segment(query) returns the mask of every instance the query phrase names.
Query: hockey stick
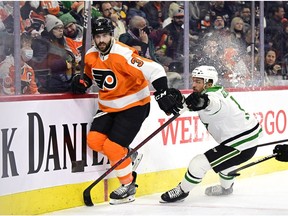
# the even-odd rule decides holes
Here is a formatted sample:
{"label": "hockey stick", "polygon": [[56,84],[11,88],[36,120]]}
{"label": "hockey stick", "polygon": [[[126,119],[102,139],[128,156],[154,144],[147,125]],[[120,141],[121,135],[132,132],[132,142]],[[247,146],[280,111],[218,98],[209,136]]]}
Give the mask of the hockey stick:
{"label": "hockey stick", "polygon": [[258,160],[245,165],[234,170],[229,172],[228,175],[229,176],[239,176],[240,174],[236,172],[238,172],[242,170],[255,165],[270,159],[276,157],[277,155],[277,153],[273,153],[275,154],[272,154],[263,158],[262,158]]}
{"label": "hockey stick", "polygon": [[[239,176],[240,174],[238,173],[236,173],[244,169],[252,166],[265,161],[274,157],[278,154],[277,153],[273,153],[275,154],[270,155],[258,160],[245,165],[234,170],[229,172],[228,175],[231,176]],[[284,140],[275,141],[262,144],[258,145],[257,146],[257,147],[261,147],[269,145],[282,143],[284,142],[288,142],[288,139],[284,139]]]}
{"label": "hockey stick", "polygon": [[288,139],[284,139],[284,140],[275,141],[262,144],[258,145],[257,146],[257,147],[261,147],[269,145],[277,144],[285,142],[288,142]]}
{"label": "hockey stick", "polygon": [[87,33],[88,23],[89,1],[84,1],[84,12],[83,19],[84,17],[83,24],[83,35],[82,42],[81,59],[81,63],[80,78],[80,82],[86,85],[83,79],[84,73],[85,60],[86,46],[86,41]]}
{"label": "hockey stick", "polygon": [[112,166],[104,173],[90,185],[84,190],[83,195],[84,202],[86,206],[93,206],[93,202],[91,198],[91,193],[90,193],[93,187],[102,180],[108,175],[117,167],[124,161],[128,158],[150,140],[167,126],[178,117],[180,116],[180,113],[177,113],[162,125],[139,144],[134,148],[130,151],[129,150],[128,154]]}
{"label": "hockey stick", "polygon": [[[282,145],[279,145],[275,146],[274,151],[273,149],[273,154],[265,157],[256,161],[252,162],[234,170],[229,172],[228,175],[231,176],[238,176],[241,174],[237,173],[239,171],[247,168],[262,162],[272,158],[275,157],[276,157],[276,160],[284,162],[288,162],[288,145],[286,144]],[[274,144],[281,142],[283,141],[275,141]],[[259,146],[264,146],[267,144],[263,144]]]}

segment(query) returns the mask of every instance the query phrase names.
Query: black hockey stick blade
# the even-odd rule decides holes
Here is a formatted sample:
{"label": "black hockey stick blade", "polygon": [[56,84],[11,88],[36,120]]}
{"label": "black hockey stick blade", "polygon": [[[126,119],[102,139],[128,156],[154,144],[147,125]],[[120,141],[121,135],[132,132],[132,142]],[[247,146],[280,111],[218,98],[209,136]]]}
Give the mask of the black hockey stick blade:
{"label": "black hockey stick blade", "polygon": [[97,179],[84,190],[83,195],[83,199],[86,206],[92,206],[94,205],[91,197],[91,191],[96,184],[97,184],[107,176],[117,167],[134,153],[161,131],[173,121],[178,117],[180,116],[180,113],[177,113],[152,133],[145,139],[128,153],[128,154],[112,166]]}
{"label": "black hockey stick blade", "polygon": [[274,153],[274,154],[267,156],[258,160],[247,164],[234,170],[229,172],[228,175],[229,176],[238,176],[241,174],[237,173],[242,170],[255,165],[270,159],[276,157],[277,153]]}

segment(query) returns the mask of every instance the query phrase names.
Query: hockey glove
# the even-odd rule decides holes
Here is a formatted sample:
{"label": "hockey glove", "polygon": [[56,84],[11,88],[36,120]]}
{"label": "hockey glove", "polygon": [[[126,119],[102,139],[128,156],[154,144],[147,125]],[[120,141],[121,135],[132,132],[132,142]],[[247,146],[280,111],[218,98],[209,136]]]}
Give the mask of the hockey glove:
{"label": "hockey glove", "polygon": [[185,102],[187,106],[187,108],[191,111],[198,111],[206,108],[209,104],[209,99],[207,94],[201,94],[196,92],[193,92],[186,98]]}
{"label": "hockey glove", "polygon": [[284,162],[288,162],[288,145],[276,145],[273,151],[274,154],[277,153],[276,158],[275,156],[276,160]]}
{"label": "hockey glove", "polygon": [[161,109],[168,115],[170,115],[172,112],[174,115],[177,114],[183,107],[183,102],[186,100],[178,89],[170,88],[168,89],[154,92],[155,100],[157,101],[160,108]]}
{"label": "hockey glove", "polygon": [[80,74],[76,74],[73,78],[72,80],[71,87],[72,93],[77,94],[84,94],[88,88],[92,85],[92,80],[85,74],[83,74],[83,78],[82,80]]}

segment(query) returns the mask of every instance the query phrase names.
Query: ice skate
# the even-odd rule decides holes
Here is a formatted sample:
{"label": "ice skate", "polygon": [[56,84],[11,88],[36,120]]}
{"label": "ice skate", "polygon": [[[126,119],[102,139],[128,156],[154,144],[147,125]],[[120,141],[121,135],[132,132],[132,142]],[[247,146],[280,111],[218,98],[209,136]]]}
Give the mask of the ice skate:
{"label": "ice skate", "polygon": [[189,192],[185,193],[181,188],[179,182],[178,186],[168,191],[161,195],[161,198],[160,203],[164,203],[175,202],[184,201],[184,197],[185,199],[189,194]]}
{"label": "ice skate", "polygon": [[222,196],[229,195],[233,193],[233,183],[230,188],[226,189],[221,186],[222,185],[211,186],[207,188],[206,187],[205,193],[206,195],[211,196]]}
{"label": "ice skate", "polygon": [[[143,157],[143,154],[139,153],[137,151],[135,152],[130,156],[132,161],[132,170],[135,171],[136,171],[136,170],[140,163]],[[129,151],[133,150],[131,149],[133,148],[129,148]]]}
{"label": "ice skate", "polygon": [[128,185],[122,185],[117,189],[113,191],[110,195],[110,204],[113,205],[121,204],[125,203],[132,202],[135,200],[136,189],[138,186],[136,183],[136,181],[137,173],[133,171],[132,174],[134,178],[132,182]]}

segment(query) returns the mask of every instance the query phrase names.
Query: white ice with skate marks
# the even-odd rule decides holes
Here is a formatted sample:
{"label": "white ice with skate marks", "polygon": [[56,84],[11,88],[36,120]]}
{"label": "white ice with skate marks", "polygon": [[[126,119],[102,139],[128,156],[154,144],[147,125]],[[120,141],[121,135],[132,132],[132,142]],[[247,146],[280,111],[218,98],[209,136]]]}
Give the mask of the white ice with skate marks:
{"label": "white ice with skate marks", "polygon": [[[192,190],[184,202],[170,203],[161,204],[159,202],[161,194],[156,194],[147,196],[137,197],[134,202],[113,206],[108,203],[95,204],[93,207],[88,207],[84,206],[51,213],[46,215],[121,215],[192,215],[288,215],[288,200],[287,202],[288,189],[287,185],[288,179],[288,166],[287,171],[277,172],[244,179],[236,179],[234,187],[234,191],[232,195],[223,197],[207,197],[204,193],[206,187],[200,185]],[[179,182],[175,182],[176,187]]]}

